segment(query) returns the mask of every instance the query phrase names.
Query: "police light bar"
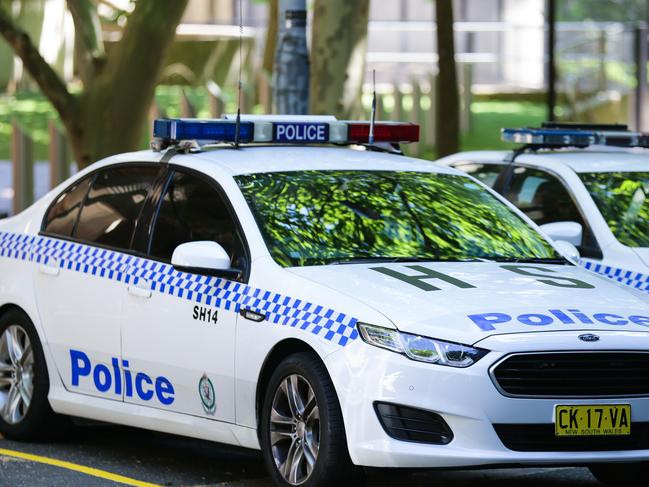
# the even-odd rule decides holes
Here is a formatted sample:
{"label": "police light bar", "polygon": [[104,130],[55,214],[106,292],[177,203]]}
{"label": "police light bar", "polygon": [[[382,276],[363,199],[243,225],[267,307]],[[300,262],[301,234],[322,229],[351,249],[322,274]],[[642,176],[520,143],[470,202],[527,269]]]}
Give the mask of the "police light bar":
{"label": "police light bar", "polygon": [[[370,122],[360,121],[339,121],[334,117],[300,116],[251,116],[241,115],[238,143],[315,144],[360,144],[369,143]],[[154,121],[153,134],[155,140],[161,142],[163,147],[187,141],[195,141],[200,145],[219,143],[234,143],[236,136],[236,121],[229,116],[222,119],[159,119]],[[411,123],[389,122],[376,122],[374,126],[374,142],[403,143],[417,142],[419,138],[419,126]]]}
{"label": "police light bar", "polygon": [[[156,119],[154,123],[153,133],[154,137],[160,138],[174,142],[188,140],[195,140],[199,142],[221,141],[224,142],[234,142],[236,134],[236,123],[224,120],[177,119]],[[251,122],[241,122],[239,130],[239,142],[246,143],[252,141],[254,126]]]}
{"label": "police light bar", "polygon": [[521,128],[515,129],[507,128],[501,129],[501,141],[523,144],[534,147],[545,148],[577,147],[584,148],[593,145],[602,145],[620,147],[638,147],[649,148],[649,134],[622,129],[598,130],[587,128],[580,128],[577,124],[572,128]]}
{"label": "police light bar", "polygon": [[[383,122],[378,122],[374,124],[374,142],[402,143],[417,142],[419,139],[419,126],[411,123]],[[350,122],[348,125],[348,141],[358,143],[369,143],[370,122]]]}

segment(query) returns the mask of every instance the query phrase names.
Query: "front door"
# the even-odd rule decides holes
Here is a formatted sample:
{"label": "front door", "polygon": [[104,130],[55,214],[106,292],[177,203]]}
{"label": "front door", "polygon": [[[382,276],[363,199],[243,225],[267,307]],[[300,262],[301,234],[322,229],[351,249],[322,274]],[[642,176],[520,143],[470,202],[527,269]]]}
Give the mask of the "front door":
{"label": "front door", "polygon": [[180,244],[192,241],[216,241],[230,253],[233,263],[240,267],[244,259],[244,249],[238,225],[225,202],[221,192],[214,183],[194,174],[177,171],[171,174],[152,227],[148,258],[135,259],[132,269],[135,280],[126,294],[122,332],[122,346],[124,358],[131,370],[150,371],[148,375],[135,375],[133,391],[125,397],[125,401],[234,423],[234,351],[237,303],[246,284],[210,276],[193,275],[174,270],[170,264],[174,249]]}

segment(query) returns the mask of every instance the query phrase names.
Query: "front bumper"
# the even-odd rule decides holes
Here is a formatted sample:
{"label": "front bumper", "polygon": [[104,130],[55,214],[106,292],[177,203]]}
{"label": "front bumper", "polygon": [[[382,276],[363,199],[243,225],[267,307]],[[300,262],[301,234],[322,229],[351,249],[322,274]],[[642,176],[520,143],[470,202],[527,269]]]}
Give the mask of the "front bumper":
{"label": "front bumper", "polygon": [[[489,375],[491,366],[512,352],[568,350],[566,343],[574,345],[576,341],[567,339],[574,333],[565,332],[555,339],[544,340],[536,333],[510,340],[505,336],[490,338],[488,347],[492,352],[469,368],[459,369],[416,362],[397,354],[370,346],[359,340],[327,357],[325,361],[337,391],[344,418],[350,456],[354,464],[371,467],[422,468],[444,468],[497,465],[579,465],[603,462],[628,462],[649,460],[649,450],[524,452],[511,450],[505,447],[494,428],[493,424],[553,424],[556,404],[630,404],[632,409],[632,424],[649,422],[649,398],[587,399],[527,399],[506,397],[497,390]],[[393,439],[383,430],[373,406],[378,401],[423,409],[440,414],[452,430],[454,437],[448,445],[424,444]],[[615,336],[615,349],[639,350],[633,336],[625,336]],[[590,346],[590,350],[610,350],[610,342],[602,341],[605,345]]]}

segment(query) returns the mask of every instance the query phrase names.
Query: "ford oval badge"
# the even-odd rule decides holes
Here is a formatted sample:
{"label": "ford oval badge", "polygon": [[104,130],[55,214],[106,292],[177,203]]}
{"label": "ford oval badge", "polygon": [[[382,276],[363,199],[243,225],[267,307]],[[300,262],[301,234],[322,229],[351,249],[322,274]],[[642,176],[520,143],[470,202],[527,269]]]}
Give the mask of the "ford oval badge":
{"label": "ford oval badge", "polygon": [[583,334],[578,336],[579,339],[585,342],[596,342],[600,340],[600,336],[593,334]]}

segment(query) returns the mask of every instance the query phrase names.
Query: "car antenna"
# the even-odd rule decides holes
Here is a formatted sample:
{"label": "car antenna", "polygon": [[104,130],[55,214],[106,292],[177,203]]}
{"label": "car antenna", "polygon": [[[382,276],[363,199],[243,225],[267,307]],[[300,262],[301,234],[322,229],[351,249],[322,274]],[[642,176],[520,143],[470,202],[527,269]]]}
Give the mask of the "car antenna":
{"label": "car antenna", "polygon": [[376,110],[377,102],[376,95],[375,68],[372,71],[372,86],[373,90],[372,99],[370,119],[369,132],[368,142],[371,147],[374,143],[374,129],[376,114]]}
{"label": "car antenna", "polygon": [[372,69],[372,98],[369,129],[368,142],[365,146],[367,150],[372,151],[385,152],[400,155],[404,155],[397,144],[375,144],[375,138],[374,133],[376,118],[377,103],[375,69]]}
{"label": "car antenna", "polygon": [[238,149],[239,147],[240,128],[241,116],[241,103],[242,81],[242,44],[243,30],[242,7],[242,0],[239,0],[239,64],[238,81],[237,104],[237,110],[235,130],[235,134],[234,147]]}

